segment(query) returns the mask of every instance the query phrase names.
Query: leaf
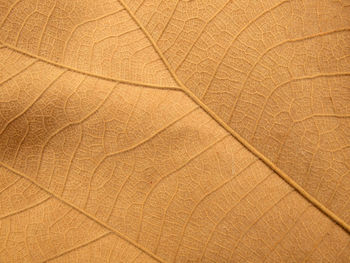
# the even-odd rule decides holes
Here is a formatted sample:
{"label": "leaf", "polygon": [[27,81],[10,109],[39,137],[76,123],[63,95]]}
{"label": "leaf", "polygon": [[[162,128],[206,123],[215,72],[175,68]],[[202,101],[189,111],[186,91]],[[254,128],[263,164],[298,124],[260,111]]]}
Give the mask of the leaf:
{"label": "leaf", "polygon": [[[76,261],[93,260],[102,262],[108,259],[115,261],[129,262],[133,259],[138,262],[153,261],[148,255],[130,244],[82,213],[63,202],[46,191],[40,188],[30,181],[16,174],[8,169],[1,167],[0,169],[2,177],[1,192],[1,228],[2,250],[1,254],[3,262],[27,262]],[[101,249],[103,243],[103,251]]]}
{"label": "leaf", "polygon": [[[257,3],[211,1],[203,3],[197,1],[129,1],[45,1],[23,0],[0,2],[0,67],[0,260],[6,262],[259,262],[309,261],[347,262],[350,258],[348,183],[349,164],[348,143],[349,92],[347,71],[349,55],[346,5],[330,2],[323,6],[315,1],[305,3],[289,1],[261,4]],[[264,51],[269,54],[253,64],[254,56]],[[336,14],[343,14],[332,23],[323,22]],[[275,49],[270,48],[280,41],[287,42]],[[286,138],[280,146],[276,147],[280,138]],[[293,19],[308,26],[292,23]],[[227,113],[232,111],[233,118],[227,118]],[[292,42],[295,37],[306,38]],[[246,77],[246,84],[239,88]]]}
{"label": "leaf", "polygon": [[350,220],[350,132],[350,6],[344,1],[295,1],[291,0],[261,1],[210,1],[200,4],[201,1],[172,1],[168,5],[161,1],[127,1],[132,11],[149,32],[181,82],[189,89],[224,122],[303,188],[349,224]]}

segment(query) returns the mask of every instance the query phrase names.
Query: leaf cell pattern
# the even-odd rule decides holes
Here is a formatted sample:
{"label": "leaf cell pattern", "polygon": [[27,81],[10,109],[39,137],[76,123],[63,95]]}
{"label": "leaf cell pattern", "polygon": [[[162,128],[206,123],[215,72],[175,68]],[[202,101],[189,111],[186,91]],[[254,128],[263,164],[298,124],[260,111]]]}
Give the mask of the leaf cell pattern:
{"label": "leaf cell pattern", "polygon": [[[321,202],[346,221],[348,217],[348,146],[348,54],[345,5],[334,4],[325,16],[318,16],[327,6],[319,6],[318,12],[308,14],[312,7],[297,1],[241,3],[237,1],[131,1],[40,1],[24,0],[0,2],[0,59],[0,260],[6,262],[329,262],[346,262],[350,260],[350,238],[347,230],[334,222],[331,217],[292,186],[228,130],[185,90],[178,78],[199,98],[240,134],[265,154]],[[292,21],[314,20],[316,16],[320,27],[308,28],[304,32],[292,30]],[[335,13],[344,15],[326,27],[324,21]],[[234,74],[237,64],[243,72]],[[325,57],[330,59],[326,62],[315,62]]]}
{"label": "leaf cell pattern", "polygon": [[350,7],[347,1],[296,1],[292,0],[260,1],[169,1],[146,1],[128,1],[131,10],[150,33],[169,63],[173,71],[183,84],[235,131],[308,192],[349,224],[350,212],[349,146],[350,110],[349,106],[350,62]]}

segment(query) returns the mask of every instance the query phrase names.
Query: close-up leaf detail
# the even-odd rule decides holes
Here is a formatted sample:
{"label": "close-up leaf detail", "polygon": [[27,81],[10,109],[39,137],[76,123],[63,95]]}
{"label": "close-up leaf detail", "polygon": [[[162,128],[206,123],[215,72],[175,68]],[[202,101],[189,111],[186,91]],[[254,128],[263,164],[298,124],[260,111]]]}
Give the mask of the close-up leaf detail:
{"label": "close-up leaf detail", "polygon": [[267,0],[44,0],[0,0],[0,262],[279,262],[350,262],[350,2],[330,0]]}

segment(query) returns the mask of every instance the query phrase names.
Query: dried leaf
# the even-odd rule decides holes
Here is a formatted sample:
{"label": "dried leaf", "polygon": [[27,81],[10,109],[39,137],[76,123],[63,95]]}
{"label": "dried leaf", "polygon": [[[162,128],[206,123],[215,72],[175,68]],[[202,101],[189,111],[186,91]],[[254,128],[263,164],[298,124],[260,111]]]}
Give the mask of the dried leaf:
{"label": "dried leaf", "polygon": [[181,1],[141,0],[136,1],[106,0],[63,1],[8,0],[0,2],[0,191],[0,262],[318,262],[348,262],[350,258],[350,128],[350,7],[346,2],[312,1]]}

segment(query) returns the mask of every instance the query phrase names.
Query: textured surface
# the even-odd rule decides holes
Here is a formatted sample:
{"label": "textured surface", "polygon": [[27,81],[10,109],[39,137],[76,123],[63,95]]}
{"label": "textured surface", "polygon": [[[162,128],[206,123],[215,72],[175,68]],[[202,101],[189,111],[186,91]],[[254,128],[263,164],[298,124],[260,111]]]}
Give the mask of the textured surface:
{"label": "textured surface", "polygon": [[328,1],[204,1],[106,1],[62,1],[5,1],[0,2],[0,262],[308,262],[350,262],[350,178],[350,29],[350,16],[347,3]]}
{"label": "textured surface", "polygon": [[317,199],[350,223],[350,49],[350,7],[348,1],[283,1],[279,0],[261,1],[204,1],[180,1],[173,4],[150,0],[148,1],[130,1],[131,8],[153,37],[179,79],[225,122]]}
{"label": "textured surface", "polygon": [[242,0],[201,4],[197,1],[179,2],[175,5],[166,4],[168,12],[164,12],[165,5],[154,1],[146,1],[131,5],[132,9],[149,30],[180,80],[190,89],[224,121],[311,194],[349,223],[350,219],[350,91],[350,7],[346,1],[248,1]]}

